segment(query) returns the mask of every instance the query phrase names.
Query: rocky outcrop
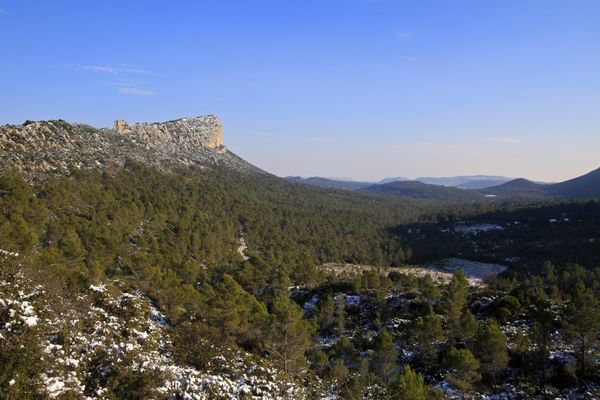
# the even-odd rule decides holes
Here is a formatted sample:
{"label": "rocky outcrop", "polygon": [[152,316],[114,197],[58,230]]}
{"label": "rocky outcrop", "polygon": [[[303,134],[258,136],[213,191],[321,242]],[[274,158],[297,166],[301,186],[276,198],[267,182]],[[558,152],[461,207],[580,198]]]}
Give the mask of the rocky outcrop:
{"label": "rocky outcrop", "polygon": [[117,120],[112,129],[98,129],[88,125],[67,123],[61,120],[32,122],[28,121],[21,125],[6,125],[0,127],[0,171],[17,170],[31,176],[52,173],[65,174],[72,168],[112,168],[122,166],[128,159],[152,165],[162,170],[170,170],[176,167],[185,166],[212,167],[221,165],[242,171],[260,171],[254,167],[227,150],[222,141],[222,128],[219,118],[213,115],[199,117],[185,118],[159,123],[140,123],[129,125],[124,121]]}
{"label": "rocky outcrop", "polygon": [[116,120],[113,130],[118,133],[130,136],[133,140],[138,140],[148,147],[163,146],[167,145],[173,148],[191,150],[199,148],[203,148],[219,150],[224,150],[222,139],[222,128],[221,123],[218,117],[214,115],[192,118],[186,118],[160,123],[142,123],[131,125],[122,120]]}

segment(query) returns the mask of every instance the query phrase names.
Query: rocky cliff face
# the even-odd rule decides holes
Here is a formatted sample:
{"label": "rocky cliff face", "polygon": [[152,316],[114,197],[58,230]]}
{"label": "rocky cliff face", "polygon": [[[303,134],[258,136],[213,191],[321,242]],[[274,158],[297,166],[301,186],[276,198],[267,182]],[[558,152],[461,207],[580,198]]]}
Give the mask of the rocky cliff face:
{"label": "rocky cliff face", "polygon": [[183,149],[190,151],[200,148],[212,149],[221,151],[225,149],[222,143],[222,127],[220,121],[216,115],[209,115],[207,116],[192,118],[186,118],[160,123],[142,123],[129,126],[125,121],[119,120],[115,121],[113,129],[117,133],[129,136],[133,139],[141,141],[146,147],[167,146],[172,148]]}
{"label": "rocky cliff face", "polygon": [[122,166],[128,159],[152,165],[162,170],[168,170],[180,166],[212,167],[221,165],[242,171],[260,171],[226,149],[222,142],[222,126],[217,116],[210,115],[199,117],[181,119],[159,123],[141,123],[130,125],[121,120],[116,121],[112,129],[99,129],[83,124],[72,124],[61,120],[32,122],[28,121],[21,125],[6,125],[0,127],[0,171],[16,170],[30,176],[52,173],[64,174],[71,168],[112,168]]}

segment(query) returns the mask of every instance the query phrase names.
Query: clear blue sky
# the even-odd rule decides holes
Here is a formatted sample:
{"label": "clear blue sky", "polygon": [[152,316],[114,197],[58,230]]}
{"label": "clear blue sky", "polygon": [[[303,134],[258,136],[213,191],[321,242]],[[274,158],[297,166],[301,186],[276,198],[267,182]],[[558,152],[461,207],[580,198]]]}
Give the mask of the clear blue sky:
{"label": "clear blue sky", "polygon": [[213,113],[222,117],[225,144],[240,156],[278,175],[313,175],[377,179],[387,176],[440,176],[477,173],[509,175],[556,182],[600,167],[600,0],[482,0],[394,1],[389,0],[215,1],[62,1],[0,0],[0,124],[57,118],[109,127],[116,118],[131,122],[164,120]]}

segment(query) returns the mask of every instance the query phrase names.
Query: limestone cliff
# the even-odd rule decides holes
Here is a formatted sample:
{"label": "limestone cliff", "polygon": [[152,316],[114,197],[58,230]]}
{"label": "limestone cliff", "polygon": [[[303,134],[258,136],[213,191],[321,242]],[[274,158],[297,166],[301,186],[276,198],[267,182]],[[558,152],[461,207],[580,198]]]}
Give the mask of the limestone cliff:
{"label": "limestone cliff", "polygon": [[218,117],[214,115],[193,118],[184,118],[176,120],[159,123],[140,123],[129,126],[125,121],[119,120],[115,121],[113,129],[116,133],[127,135],[133,138],[141,141],[146,145],[150,147],[159,145],[162,146],[168,145],[174,148],[185,148],[189,150],[196,148],[202,148],[223,150],[222,137],[222,128],[221,123]]}
{"label": "limestone cliff", "polygon": [[32,122],[28,121],[21,125],[10,125],[0,126],[0,171],[15,170],[31,176],[52,173],[60,174],[67,173],[72,168],[113,168],[123,166],[128,159],[152,165],[162,170],[169,170],[179,166],[215,167],[220,165],[229,167],[242,171],[260,171],[227,150],[223,144],[221,123],[218,117],[211,115],[156,123],[139,123],[128,125],[125,121],[117,120],[112,129],[99,129],[83,124],[73,124],[60,120]]}

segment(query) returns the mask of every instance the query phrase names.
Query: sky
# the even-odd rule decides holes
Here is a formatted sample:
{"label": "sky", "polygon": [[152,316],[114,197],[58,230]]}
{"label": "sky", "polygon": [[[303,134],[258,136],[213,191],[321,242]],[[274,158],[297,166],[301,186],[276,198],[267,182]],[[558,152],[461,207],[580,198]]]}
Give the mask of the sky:
{"label": "sky", "polygon": [[132,122],[151,122],[216,113],[222,120],[224,141],[228,148],[253,164],[277,175],[321,176],[373,180],[395,176],[407,177],[488,174],[556,182],[600,168],[600,0],[422,0],[406,1],[376,0],[112,1],[66,1],[0,0],[0,124],[19,124],[27,120],[65,119],[105,128],[117,118]]}

